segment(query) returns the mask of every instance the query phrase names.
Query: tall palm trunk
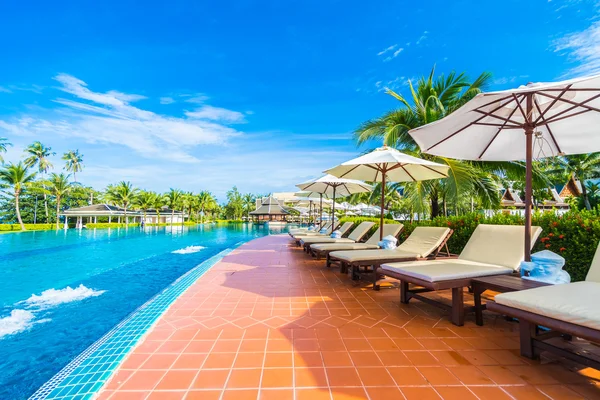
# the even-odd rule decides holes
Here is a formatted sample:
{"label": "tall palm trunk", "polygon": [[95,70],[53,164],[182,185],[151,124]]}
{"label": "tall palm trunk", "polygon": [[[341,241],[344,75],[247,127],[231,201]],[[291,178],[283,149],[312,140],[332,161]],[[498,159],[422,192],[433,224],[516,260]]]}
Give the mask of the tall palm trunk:
{"label": "tall palm trunk", "polygon": [[582,190],[582,194],[584,201],[585,206],[587,210],[591,210],[591,205],[588,196],[587,189],[585,185],[584,181],[585,180],[580,178],[579,180],[581,184]]}
{"label": "tall palm trunk", "polygon": [[26,229],[23,222],[21,217],[19,199],[20,193],[21,192],[16,190],[15,193],[15,207],[17,218],[21,228],[22,231],[26,230]]}
{"label": "tall palm trunk", "polygon": [[56,202],[56,230],[59,230],[59,214],[61,198],[58,196],[57,195]]}
{"label": "tall palm trunk", "polygon": [[438,193],[434,191],[432,193],[430,198],[431,202],[431,219],[432,219],[438,216],[440,212]]}
{"label": "tall palm trunk", "polygon": [[125,226],[127,229],[128,225],[128,221],[127,210],[127,205],[124,205],[125,222]]}
{"label": "tall palm trunk", "polygon": [[173,226],[174,214],[174,208],[172,208],[171,215],[171,226]]}

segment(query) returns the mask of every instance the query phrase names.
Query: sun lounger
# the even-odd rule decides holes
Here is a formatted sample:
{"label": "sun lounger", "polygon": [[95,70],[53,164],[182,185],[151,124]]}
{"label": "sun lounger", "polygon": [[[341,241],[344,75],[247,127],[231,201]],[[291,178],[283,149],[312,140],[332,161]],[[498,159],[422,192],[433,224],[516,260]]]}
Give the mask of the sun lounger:
{"label": "sun lounger", "polygon": [[[307,228],[295,228],[297,229],[293,229],[289,230],[288,234],[293,237],[295,235],[301,235],[307,233],[318,233],[319,230],[312,231]],[[324,225],[321,229],[325,229],[328,230],[331,228],[332,222],[328,222],[328,223]]]}
{"label": "sun lounger", "polygon": [[341,272],[345,272],[350,271],[353,279],[358,279],[360,275],[370,275],[374,285],[374,289],[377,289],[376,284],[378,278],[377,269],[381,264],[393,262],[398,262],[413,261],[428,258],[435,258],[442,248],[446,247],[446,253],[449,254],[447,248],[447,241],[451,236],[453,231],[449,228],[437,227],[416,227],[406,240],[395,249],[355,250],[329,252],[327,259],[327,267],[335,263],[339,263]]}
{"label": "sun lounger", "polygon": [[376,223],[365,221],[360,224],[349,234],[347,238],[318,237],[306,237],[300,240],[300,244],[304,247],[305,251],[309,252],[310,246],[314,244],[321,243],[355,243],[360,241]]}
{"label": "sun lounger", "polygon": [[[293,237],[299,247],[301,244],[302,239],[311,237],[318,238],[330,238],[330,236],[331,232],[327,234],[302,235],[296,235]],[[353,225],[353,223],[351,222],[345,222],[342,226],[337,228],[340,232],[342,237],[347,233]]]}
{"label": "sun lounger", "polygon": [[[495,296],[495,301],[487,301],[487,309],[519,320],[521,355],[531,358],[539,358],[540,351],[548,351],[596,369],[600,369],[600,362],[591,359],[579,353],[575,354],[553,344],[546,342],[546,340],[564,334],[582,338],[600,345],[600,309],[598,305],[600,301],[600,244],[596,251],[585,281],[566,284],[546,286],[528,290],[499,294]],[[538,326],[542,326],[551,330],[540,333]]]}
{"label": "sun lounger", "polygon": [[[311,253],[318,259],[329,254],[334,251],[355,250],[360,250],[379,249],[380,233],[378,228],[365,243],[323,243],[311,244],[310,249]],[[398,237],[403,228],[403,224],[384,224],[383,231],[383,236],[390,236]],[[328,262],[327,267],[330,266]]]}
{"label": "sun lounger", "polygon": [[[401,281],[401,302],[407,304],[412,297],[451,310],[451,319],[454,324],[460,326],[464,324],[465,309],[463,296],[464,288],[470,286],[473,278],[493,275],[510,274],[516,271],[524,257],[523,245],[524,233],[524,226],[491,225],[479,224],[457,259],[448,259],[403,263],[388,263],[382,264],[379,272],[383,275],[397,279]],[[420,295],[420,293],[443,289],[452,289],[452,307]],[[541,232],[541,227],[531,227],[532,247]],[[409,289],[409,284],[417,285],[420,289]],[[466,311],[474,311],[472,306]]]}

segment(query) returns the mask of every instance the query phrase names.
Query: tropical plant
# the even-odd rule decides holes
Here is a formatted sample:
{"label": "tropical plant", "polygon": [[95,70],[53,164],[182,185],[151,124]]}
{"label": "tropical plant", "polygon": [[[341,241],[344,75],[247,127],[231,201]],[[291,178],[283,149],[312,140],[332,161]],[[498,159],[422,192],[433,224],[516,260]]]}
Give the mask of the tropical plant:
{"label": "tropical plant", "polygon": [[76,173],[82,171],[83,167],[83,155],[79,153],[78,149],[74,150],[70,150],[64,153],[62,158],[65,162],[65,166],[64,169],[68,171],[73,173],[73,178],[75,182],[77,182]]}
{"label": "tropical plant", "polygon": [[12,189],[11,195],[14,197],[16,214],[18,222],[21,226],[21,230],[26,230],[21,217],[20,206],[19,202],[20,196],[28,183],[34,180],[36,173],[29,173],[29,168],[21,162],[17,164],[11,163],[0,169],[0,182],[3,182],[3,186],[7,186]]}
{"label": "tropical plant", "polygon": [[227,192],[227,196],[228,202],[225,207],[225,212],[227,217],[236,220],[241,219],[243,212],[244,206],[244,202],[241,194],[235,185],[232,189]]}
{"label": "tropical plant", "polygon": [[125,224],[127,228],[129,220],[126,212],[128,209],[135,201],[139,192],[139,189],[134,187],[130,182],[121,181],[116,185],[109,185],[106,190],[107,196],[113,203],[120,206],[124,209],[125,219]]}
{"label": "tropical plant", "polygon": [[215,199],[211,193],[207,191],[201,191],[198,195],[198,207],[201,213],[201,223],[203,223],[203,218],[206,213],[207,212],[214,209],[216,207],[217,203]]}
{"label": "tropical plant", "polygon": [[[45,175],[53,166],[49,159],[50,156],[54,156],[56,153],[52,151],[51,147],[47,147],[39,141],[36,141],[28,146],[24,151],[28,156],[25,158],[24,163],[29,169],[37,165],[38,171],[43,179]],[[46,220],[45,222],[48,223],[49,217],[47,197],[46,193],[44,193],[44,204]]]}
{"label": "tropical plant", "polygon": [[255,206],[256,198],[253,194],[249,193],[248,193],[244,195],[243,196],[244,209],[246,213],[246,219],[249,220],[249,213],[253,210]]}
{"label": "tropical plant", "polygon": [[56,205],[56,230],[60,229],[59,228],[59,217],[61,202],[64,197],[69,194],[73,187],[69,181],[69,175],[65,175],[64,173],[56,174],[57,173],[52,173],[47,181],[47,185],[48,191],[51,195],[55,197]]}
{"label": "tropical plant", "polygon": [[409,134],[410,130],[445,117],[462,106],[485,88],[491,79],[491,73],[483,73],[471,83],[465,73],[452,73],[435,77],[435,67],[428,76],[419,78],[414,86],[412,81],[407,81],[411,96],[407,98],[389,88],[386,93],[397,99],[401,104],[400,108],[389,112],[380,117],[363,123],[354,133],[356,141],[360,144],[373,140],[381,140],[386,145],[400,149],[409,154],[449,165],[449,177],[445,179],[404,184],[405,195],[412,203],[414,211],[420,213],[428,211],[432,218],[443,213],[447,213],[449,209],[457,212],[463,203],[475,198],[483,208],[497,208],[500,202],[499,191],[499,182],[496,173],[498,169],[512,171],[518,170],[524,176],[524,169],[521,163],[496,163],[492,168],[485,163],[461,161],[422,154],[418,146]]}
{"label": "tropical plant", "polygon": [[156,221],[157,227],[159,223],[160,225],[160,213],[161,209],[165,206],[167,202],[167,198],[165,194],[157,193],[152,204],[152,208],[154,208],[157,216]]}
{"label": "tropical plant", "polygon": [[166,195],[167,204],[168,206],[171,210],[171,225],[174,225],[173,224],[175,209],[181,205],[181,201],[183,193],[181,190],[171,188],[169,192]]}
{"label": "tropical plant", "polygon": [[157,194],[153,192],[147,191],[141,191],[135,199],[135,204],[139,209],[143,211],[143,221],[146,221],[147,210],[155,206],[157,199]]}
{"label": "tropical plant", "polygon": [[4,161],[3,156],[2,158],[2,153],[6,153],[9,146],[12,146],[12,143],[9,142],[8,139],[4,137],[0,137],[0,163],[3,163]]}
{"label": "tropical plant", "polygon": [[592,210],[588,189],[585,184],[585,180],[598,177],[600,176],[600,152],[594,153],[556,157],[551,165],[554,167],[547,172],[551,175],[559,175],[563,176],[567,174],[569,178],[580,181],[583,200],[586,210]]}

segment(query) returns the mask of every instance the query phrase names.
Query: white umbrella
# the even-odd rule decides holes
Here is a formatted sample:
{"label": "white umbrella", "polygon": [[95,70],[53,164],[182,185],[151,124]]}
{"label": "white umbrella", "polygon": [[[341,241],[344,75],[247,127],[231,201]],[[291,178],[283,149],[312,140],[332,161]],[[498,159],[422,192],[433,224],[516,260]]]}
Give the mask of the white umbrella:
{"label": "white umbrella", "polygon": [[[312,211],[311,213],[313,206],[313,199],[319,199],[320,201],[320,210],[322,210],[323,196],[323,194],[321,193],[312,192],[308,191],[299,191],[301,192],[296,192],[294,195],[299,198],[307,199],[309,206],[309,218],[310,218]],[[320,220],[319,224],[323,223]]]}
{"label": "white umbrella", "polygon": [[413,182],[433,179],[446,178],[449,167],[446,165],[436,163],[415,157],[402,153],[395,149],[385,146],[362,156],[343,163],[324,172],[343,178],[348,178],[364,180],[370,182],[381,182],[382,191],[381,200],[380,239],[382,239],[383,233],[384,205],[384,198],[386,183],[387,181],[398,182]]}
{"label": "white umbrella", "polygon": [[558,82],[529,84],[516,89],[480,94],[456,111],[443,119],[408,132],[425,153],[460,159],[499,161],[526,160],[525,260],[530,261],[531,241],[532,159],[559,155],[587,153],[600,151],[600,75]]}
{"label": "white umbrella", "polygon": [[[309,191],[318,193],[322,193],[328,197],[334,199],[338,197],[346,197],[352,194],[357,193],[368,192],[372,190],[372,186],[361,181],[352,179],[343,179],[330,175],[323,175],[325,176],[295,185],[303,191]],[[335,217],[335,199],[332,206],[332,221]],[[332,232],[334,228],[334,225],[332,225]]]}

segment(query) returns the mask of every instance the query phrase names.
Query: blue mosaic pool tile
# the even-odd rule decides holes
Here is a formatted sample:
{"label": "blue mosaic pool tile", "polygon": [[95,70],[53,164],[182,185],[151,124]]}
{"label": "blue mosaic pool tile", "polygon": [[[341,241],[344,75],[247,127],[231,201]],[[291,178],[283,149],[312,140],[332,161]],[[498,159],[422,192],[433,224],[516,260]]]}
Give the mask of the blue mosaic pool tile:
{"label": "blue mosaic pool tile", "polygon": [[84,351],[35,392],[29,399],[34,400],[48,399],[57,400],[80,400],[91,399],[110,377],[112,373],[141,338],[175,300],[209,269],[235,248],[245,242],[240,242],[208,259],[189,271],[137,309],[126,318]]}

